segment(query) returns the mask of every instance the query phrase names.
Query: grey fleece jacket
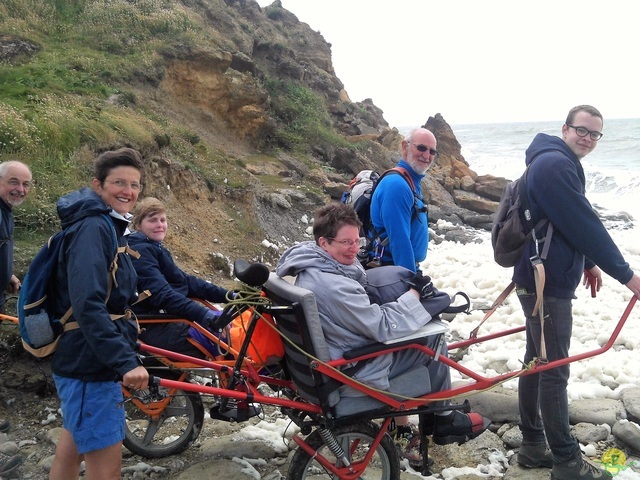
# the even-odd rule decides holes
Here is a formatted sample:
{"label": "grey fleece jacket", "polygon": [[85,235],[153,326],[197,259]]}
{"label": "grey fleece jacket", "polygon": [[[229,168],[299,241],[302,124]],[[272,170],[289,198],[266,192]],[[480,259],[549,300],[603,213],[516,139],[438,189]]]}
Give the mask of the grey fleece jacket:
{"label": "grey fleece jacket", "polygon": [[[399,297],[397,301],[380,305],[372,304],[365,290],[367,279],[366,274],[359,262],[351,265],[345,265],[338,262],[313,242],[304,242],[288,249],[281,258],[276,269],[277,276],[296,276],[296,285],[309,290],[315,294],[322,328],[328,346],[331,359],[337,359],[343,357],[343,352],[372,343],[385,341],[406,336],[428,323],[431,317],[412,293],[405,293]],[[389,389],[389,372],[394,356],[390,354],[370,359],[365,366],[354,375],[356,379],[368,385],[385,390]]]}

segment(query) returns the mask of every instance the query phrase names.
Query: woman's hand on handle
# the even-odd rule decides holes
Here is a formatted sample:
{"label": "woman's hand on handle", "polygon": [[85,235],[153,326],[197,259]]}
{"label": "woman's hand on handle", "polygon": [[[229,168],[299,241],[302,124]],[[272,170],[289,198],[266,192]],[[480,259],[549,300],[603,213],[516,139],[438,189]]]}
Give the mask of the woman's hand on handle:
{"label": "woman's hand on handle", "polygon": [[634,275],[630,281],[626,283],[626,287],[636,296],[636,298],[640,299],[640,277],[636,274],[634,274]]}
{"label": "woman's hand on handle", "polygon": [[141,366],[139,366],[128,372],[123,376],[122,385],[130,389],[143,390],[148,388],[149,375],[146,369]]}

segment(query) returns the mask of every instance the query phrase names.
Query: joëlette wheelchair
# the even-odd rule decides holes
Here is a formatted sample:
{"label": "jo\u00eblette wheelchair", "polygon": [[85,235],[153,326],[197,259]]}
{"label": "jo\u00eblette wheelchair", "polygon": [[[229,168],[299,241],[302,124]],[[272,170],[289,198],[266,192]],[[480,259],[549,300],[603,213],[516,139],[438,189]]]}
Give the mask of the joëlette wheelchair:
{"label": "jo\u00eblette wheelchair", "polygon": [[[453,359],[440,354],[448,324],[435,317],[418,337],[387,344],[374,344],[348,352],[341,359],[330,360],[321,328],[314,294],[270,273],[265,265],[236,261],[234,271],[237,278],[248,286],[235,303],[227,306],[218,322],[219,329],[247,309],[253,309],[255,322],[250,324],[245,342],[234,356],[233,364],[185,356],[146,345],[139,346],[142,351],[175,363],[177,380],[166,376],[154,377],[148,392],[126,392],[132,400],[127,411],[129,425],[140,404],[154,405],[153,415],[139,409],[138,419],[148,418],[146,426],[138,426],[144,431],[136,452],[149,457],[159,457],[170,453],[150,441],[166,419],[183,418],[188,427],[180,448],[184,450],[199,434],[204,414],[200,395],[211,395],[219,399],[211,414],[214,418],[242,421],[252,416],[260,404],[276,406],[301,429],[292,439],[298,447],[291,460],[287,476],[289,480],[313,478],[366,479],[399,479],[400,465],[397,449],[387,431],[392,418],[400,416],[419,415],[423,458],[422,475],[431,475],[428,463],[428,434],[432,415],[440,409],[470,410],[467,402],[442,406],[441,402],[474,391],[487,389],[520,375],[527,375],[600,354],[611,348],[635,303],[635,297],[631,300],[608,342],[600,348],[554,362],[535,362],[523,369],[492,377],[486,377],[469,370]],[[414,367],[392,381],[390,391],[382,392],[357,382],[347,375],[349,366],[377,356],[407,348],[415,348],[456,370],[470,379],[468,383],[439,392],[430,392],[427,367]],[[245,357],[247,344],[251,338],[252,328],[264,314],[271,314],[284,344],[285,355],[278,371],[266,371]],[[181,370],[185,366],[209,369],[221,373],[225,381],[216,386],[193,383]],[[524,326],[449,344],[448,350],[468,348],[474,344],[525,331]],[[357,397],[341,396],[339,389],[345,385],[362,394]],[[269,385],[276,395],[264,395],[258,387],[262,384]]]}
{"label": "jo\u00eblette wheelchair", "polygon": [[[240,292],[240,299],[225,308],[217,326],[221,328],[233,318],[247,309],[253,309],[256,323],[266,314],[270,314],[283,341],[285,354],[280,371],[268,370],[244,357],[254,324],[250,323],[244,345],[233,355],[234,365],[214,359],[199,359],[142,344],[140,350],[163,364],[164,370],[156,371],[150,366],[156,384],[146,393],[124,391],[127,398],[127,448],[145,457],[158,457],[184,450],[196,439],[202,425],[203,409],[199,394],[209,394],[219,399],[211,414],[216,419],[242,421],[254,415],[258,404],[278,406],[301,430],[293,439],[299,447],[291,461],[288,478],[307,478],[319,468],[333,478],[399,478],[400,466],[397,450],[386,430],[393,417],[418,414],[425,420],[438,410],[469,409],[468,403],[435,407],[433,400],[424,396],[431,393],[427,366],[416,366],[391,381],[391,391],[402,391],[402,395],[379,391],[357,382],[349,376],[350,366],[379,355],[388,354],[404,348],[419,348],[438,362],[448,325],[436,317],[414,338],[389,344],[374,344],[349,352],[344,358],[331,361],[321,328],[314,294],[308,290],[297,287],[269,272],[265,265],[235,261],[234,270],[237,278],[250,287],[247,292]],[[169,447],[160,432],[162,425],[177,413],[185,424],[181,441]],[[191,382],[189,372],[198,367],[223,374],[224,385],[210,386]],[[341,396],[339,390],[344,384],[356,392],[358,396]],[[257,387],[267,384],[277,395],[263,395]],[[423,456],[427,460],[427,431],[423,424]],[[162,321],[142,318],[139,322]],[[423,472],[429,472],[424,461]]]}

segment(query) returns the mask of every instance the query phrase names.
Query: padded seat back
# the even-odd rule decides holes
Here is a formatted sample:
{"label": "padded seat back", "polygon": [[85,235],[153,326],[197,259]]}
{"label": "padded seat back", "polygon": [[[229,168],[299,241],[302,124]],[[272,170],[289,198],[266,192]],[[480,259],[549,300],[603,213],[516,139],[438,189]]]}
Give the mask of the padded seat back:
{"label": "padded seat back", "polygon": [[275,273],[271,273],[269,279],[263,287],[267,296],[274,305],[284,307],[270,312],[275,319],[279,331],[294,344],[284,340],[285,358],[287,368],[299,395],[306,400],[321,406],[325,412],[329,412],[340,400],[338,389],[341,383],[317,372],[310,367],[313,357],[325,362],[330,360],[329,352],[320,323],[315,296],[313,292],[294,285],[279,277]]}

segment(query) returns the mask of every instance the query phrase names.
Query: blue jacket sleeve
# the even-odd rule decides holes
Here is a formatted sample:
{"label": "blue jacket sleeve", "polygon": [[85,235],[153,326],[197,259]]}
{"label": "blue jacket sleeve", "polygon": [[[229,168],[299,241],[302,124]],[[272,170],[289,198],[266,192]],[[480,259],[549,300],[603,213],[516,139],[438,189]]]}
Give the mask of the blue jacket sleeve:
{"label": "blue jacket sleeve", "polygon": [[138,275],[138,287],[140,291],[149,290],[152,295],[147,301],[153,310],[163,310],[170,314],[183,317],[191,321],[202,323],[209,311],[205,306],[193,301],[190,297],[197,297],[216,302],[225,300],[227,290],[186,274],[175,264],[169,252],[158,244],[144,243],[136,246],[141,258],[132,261]]}
{"label": "blue jacket sleeve", "polygon": [[224,288],[204,280],[195,276],[189,275],[183,272],[183,274],[187,281],[189,293],[188,294],[189,297],[204,299],[214,302],[226,302],[226,297],[228,290]]}

